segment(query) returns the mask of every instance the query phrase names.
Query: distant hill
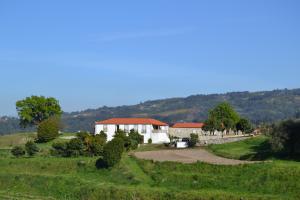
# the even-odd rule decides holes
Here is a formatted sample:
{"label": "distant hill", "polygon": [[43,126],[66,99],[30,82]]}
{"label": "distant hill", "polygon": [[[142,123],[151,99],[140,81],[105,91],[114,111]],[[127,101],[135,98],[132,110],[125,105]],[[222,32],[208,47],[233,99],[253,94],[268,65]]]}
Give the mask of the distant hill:
{"label": "distant hill", "polygon": [[[208,111],[221,102],[226,101],[233,105],[236,110],[243,116],[249,118],[253,123],[258,124],[262,122],[271,122],[294,117],[300,114],[300,89],[293,89],[291,90],[286,89],[282,90],[278,90],[257,92],[233,92],[224,94],[194,95],[183,98],[173,98],[149,101],[135,105],[112,107],[103,107],[96,109],[89,109],[81,112],[63,113],[63,121],[65,125],[65,131],[69,131],[88,130],[92,131],[94,126],[94,121],[115,117],[150,117],[158,119],[171,124],[180,121],[186,121],[190,122],[195,121],[204,121],[207,117]],[[0,134],[19,131],[16,118],[7,118],[5,122],[0,120]]]}

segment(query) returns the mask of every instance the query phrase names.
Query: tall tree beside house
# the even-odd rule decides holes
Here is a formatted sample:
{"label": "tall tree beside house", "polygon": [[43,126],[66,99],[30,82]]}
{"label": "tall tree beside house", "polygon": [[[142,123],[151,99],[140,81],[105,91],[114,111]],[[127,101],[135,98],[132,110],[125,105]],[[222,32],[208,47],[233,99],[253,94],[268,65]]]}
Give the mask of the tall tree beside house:
{"label": "tall tree beside house", "polygon": [[20,120],[20,125],[24,128],[28,126],[36,126],[43,121],[53,116],[60,116],[62,113],[62,111],[58,101],[54,98],[51,97],[47,98],[43,96],[32,96],[16,102],[16,107]]}
{"label": "tall tree beside house", "polygon": [[225,102],[218,104],[214,109],[213,109],[209,111],[209,115],[207,120],[206,120],[204,129],[210,131],[216,130],[220,131],[232,129],[236,130],[236,124],[239,122],[240,118],[239,114],[237,113],[229,103]]}
{"label": "tall tree beside house", "polygon": [[251,133],[253,131],[253,127],[249,120],[245,118],[241,118],[237,124],[236,125],[236,129],[242,131],[244,133]]}

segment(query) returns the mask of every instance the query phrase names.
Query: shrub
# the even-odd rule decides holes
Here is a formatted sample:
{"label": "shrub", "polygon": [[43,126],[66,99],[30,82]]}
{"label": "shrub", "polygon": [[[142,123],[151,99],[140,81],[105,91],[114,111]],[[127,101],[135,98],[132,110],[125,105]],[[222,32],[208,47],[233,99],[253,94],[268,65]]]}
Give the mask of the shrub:
{"label": "shrub", "polygon": [[130,132],[128,136],[131,140],[135,140],[138,144],[140,144],[144,143],[144,136],[139,134],[138,132],[132,129],[131,131],[130,129]]}
{"label": "shrub", "polygon": [[54,155],[68,157],[83,155],[96,156],[102,155],[104,146],[106,141],[104,140],[106,139],[101,136],[97,135],[90,135],[89,133],[85,133],[81,132],[82,133],[79,133],[77,138],[72,139],[68,142],[61,143],[54,143],[52,146],[51,154]]}
{"label": "shrub", "polygon": [[63,157],[67,156],[67,143],[65,142],[56,142],[58,143],[53,143],[52,145],[51,154],[55,156],[65,156]]}
{"label": "shrub", "polygon": [[30,156],[32,156],[36,154],[39,150],[39,149],[36,144],[32,141],[28,141],[25,145],[25,149],[27,154]]}
{"label": "shrub", "polygon": [[84,144],[82,140],[78,138],[73,138],[75,139],[71,139],[67,144],[67,155],[70,156],[76,156],[83,155],[84,151]]}
{"label": "shrub", "polygon": [[11,153],[16,157],[20,157],[25,155],[25,151],[23,147],[19,146],[16,146],[12,148]]}
{"label": "shrub", "polygon": [[271,138],[270,141],[273,151],[282,151],[289,154],[291,156],[292,156],[297,153],[300,153],[300,120],[286,120],[274,125],[271,129],[272,129],[270,133]]}
{"label": "shrub", "polygon": [[92,156],[94,156],[101,155],[103,151],[103,148],[106,142],[106,140],[103,136],[97,135],[93,135],[89,134],[85,136],[83,141],[84,145],[84,148],[85,154]]}
{"label": "shrub", "polygon": [[107,140],[107,134],[103,131],[101,131],[99,135],[101,138],[105,139],[106,142]]}
{"label": "shrub", "polygon": [[152,144],[152,139],[150,137],[148,140],[148,144]]}
{"label": "shrub", "polygon": [[99,168],[107,168],[112,167],[116,164],[121,160],[122,154],[124,150],[124,144],[122,139],[120,138],[115,138],[109,142],[104,146],[103,153],[103,158],[98,159],[96,163],[96,166]]}
{"label": "shrub", "polygon": [[84,142],[87,137],[90,136],[90,133],[86,132],[80,132],[82,131],[79,132],[76,134],[78,139],[82,140]]}
{"label": "shrub", "polygon": [[108,168],[108,167],[106,163],[103,158],[104,157],[100,157],[99,160],[98,158],[95,165],[97,169]]}
{"label": "shrub", "polygon": [[102,155],[104,146],[106,142],[106,140],[103,136],[97,135],[95,135],[91,140],[89,144],[88,145],[88,152],[90,155],[97,156]]}
{"label": "shrub", "polygon": [[193,133],[192,134],[191,132],[190,137],[188,144],[189,147],[195,147],[199,140],[198,139],[198,135]]}
{"label": "shrub", "polygon": [[123,131],[121,130],[120,130],[116,132],[114,136],[114,138],[118,138],[122,140],[125,148],[127,152],[129,149],[130,151],[131,146],[131,142],[129,137],[125,135],[127,134]]}
{"label": "shrub", "polygon": [[60,122],[60,118],[56,117],[52,117],[50,118],[45,120],[38,125],[37,132],[37,142],[44,143],[52,140],[56,138],[59,134],[59,130],[61,126]]}
{"label": "shrub", "polygon": [[141,135],[136,131],[135,131],[132,129],[129,134],[128,137],[130,141],[130,149],[137,149],[138,145],[138,144],[142,144],[144,140],[144,137]]}

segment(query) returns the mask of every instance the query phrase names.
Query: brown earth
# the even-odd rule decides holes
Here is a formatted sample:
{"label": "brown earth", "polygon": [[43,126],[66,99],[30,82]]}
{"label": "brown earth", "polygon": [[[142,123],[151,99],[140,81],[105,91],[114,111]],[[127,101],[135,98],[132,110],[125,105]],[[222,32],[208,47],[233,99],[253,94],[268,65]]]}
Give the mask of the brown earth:
{"label": "brown earth", "polygon": [[181,150],[163,150],[153,151],[135,152],[134,154],[137,158],[149,160],[160,161],[171,161],[185,163],[194,163],[198,161],[199,161],[212,164],[223,165],[234,165],[245,164],[256,163],[259,161],[246,161],[230,159],[217,156],[211,153],[204,149],[185,149]]}

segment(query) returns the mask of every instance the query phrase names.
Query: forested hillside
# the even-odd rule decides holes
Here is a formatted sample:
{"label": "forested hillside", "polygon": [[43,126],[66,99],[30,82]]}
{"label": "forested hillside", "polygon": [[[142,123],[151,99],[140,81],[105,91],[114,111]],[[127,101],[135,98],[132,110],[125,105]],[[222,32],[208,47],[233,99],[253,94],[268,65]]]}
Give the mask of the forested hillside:
{"label": "forested hillside", "polygon": [[[286,89],[280,90],[256,92],[235,92],[223,94],[198,95],[194,95],[184,98],[174,98],[149,101],[135,105],[128,106],[108,107],[103,107],[96,109],[89,109],[81,112],[65,113],[63,115],[63,121],[65,125],[65,131],[93,130],[93,125],[95,121],[113,117],[150,117],[158,119],[168,123],[174,123],[180,121],[204,121],[207,117],[208,111],[221,102],[226,101],[230,103],[241,115],[250,119],[253,123],[258,124],[262,122],[272,122],[288,118],[292,118],[296,116],[300,116],[300,89],[295,89],[291,90]],[[16,132],[18,130],[16,118],[10,118],[5,121],[1,120],[0,123],[0,133]]]}

